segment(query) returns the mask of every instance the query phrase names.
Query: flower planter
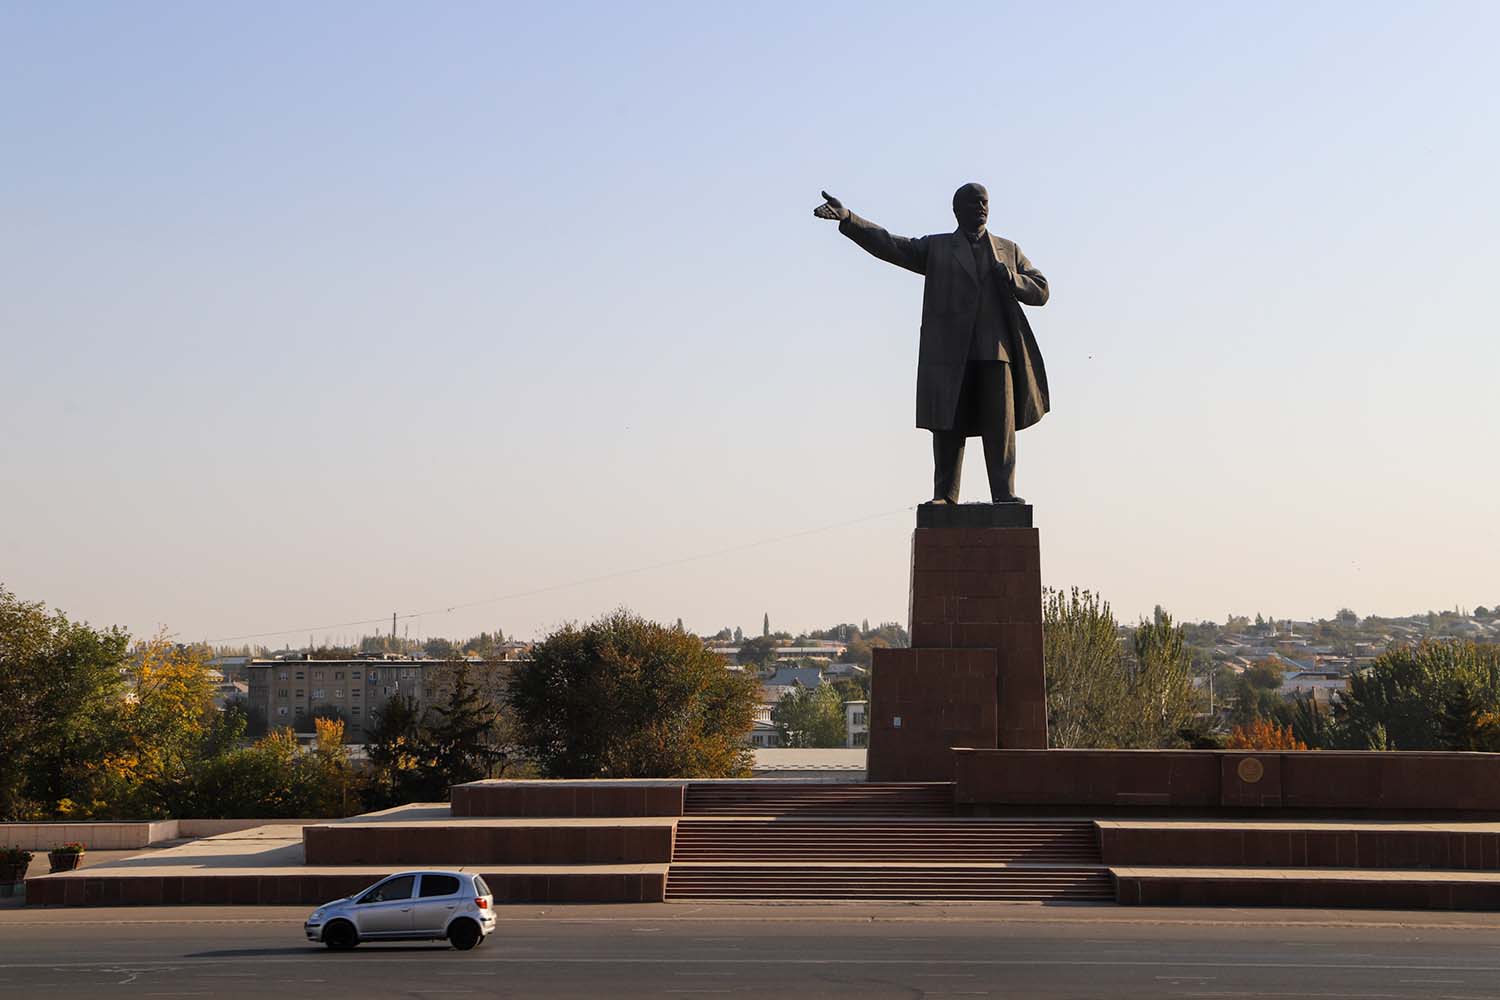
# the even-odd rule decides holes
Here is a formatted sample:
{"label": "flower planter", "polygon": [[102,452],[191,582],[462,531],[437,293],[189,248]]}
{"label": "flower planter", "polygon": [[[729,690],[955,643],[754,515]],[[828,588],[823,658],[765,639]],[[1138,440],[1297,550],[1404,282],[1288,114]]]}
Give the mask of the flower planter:
{"label": "flower planter", "polygon": [[11,898],[14,894],[16,885],[24,882],[28,865],[0,864],[0,898]]}
{"label": "flower planter", "polygon": [[83,852],[76,852],[50,851],[48,856],[51,873],[75,870],[79,867],[83,856]]}

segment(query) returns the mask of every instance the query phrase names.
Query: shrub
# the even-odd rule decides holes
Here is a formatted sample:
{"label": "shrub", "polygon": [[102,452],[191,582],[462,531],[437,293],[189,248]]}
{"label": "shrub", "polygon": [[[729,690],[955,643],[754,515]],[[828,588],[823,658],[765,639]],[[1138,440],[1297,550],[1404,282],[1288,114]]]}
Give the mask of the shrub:
{"label": "shrub", "polygon": [[747,775],[752,754],[744,742],[752,726],[760,686],[752,676],[731,669],[697,637],[620,610],[584,627],[569,625],[547,637],[518,668],[507,693],[522,751],[549,777],[722,777]]}

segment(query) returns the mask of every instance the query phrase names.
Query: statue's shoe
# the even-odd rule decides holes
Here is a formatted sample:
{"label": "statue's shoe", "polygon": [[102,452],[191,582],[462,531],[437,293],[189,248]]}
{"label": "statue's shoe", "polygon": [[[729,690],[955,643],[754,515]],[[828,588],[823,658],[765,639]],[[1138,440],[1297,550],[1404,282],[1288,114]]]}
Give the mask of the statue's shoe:
{"label": "statue's shoe", "polygon": [[1027,502],[1022,498],[1011,494],[1010,496],[996,497],[991,502],[998,504],[1024,504]]}
{"label": "statue's shoe", "polygon": [[953,505],[953,502],[945,498],[934,498],[923,503],[922,505]]}

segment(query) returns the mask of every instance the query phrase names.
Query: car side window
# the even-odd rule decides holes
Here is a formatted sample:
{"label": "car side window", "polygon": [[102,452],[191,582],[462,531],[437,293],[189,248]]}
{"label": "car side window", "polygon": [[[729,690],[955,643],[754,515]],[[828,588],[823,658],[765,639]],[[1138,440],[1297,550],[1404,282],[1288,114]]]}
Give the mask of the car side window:
{"label": "car side window", "polygon": [[423,874],[421,882],[419,896],[423,898],[446,896],[456,894],[459,890],[459,880],[452,876],[433,874]]}
{"label": "car side window", "polygon": [[416,876],[407,875],[391,879],[376,886],[359,899],[359,903],[363,904],[402,900],[411,898]]}

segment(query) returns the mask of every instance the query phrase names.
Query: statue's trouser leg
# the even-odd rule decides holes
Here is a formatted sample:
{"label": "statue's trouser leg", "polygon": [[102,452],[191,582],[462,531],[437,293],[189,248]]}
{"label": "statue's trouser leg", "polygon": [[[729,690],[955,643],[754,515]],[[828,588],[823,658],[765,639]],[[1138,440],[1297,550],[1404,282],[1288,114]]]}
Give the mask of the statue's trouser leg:
{"label": "statue's trouser leg", "polygon": [[1013,388],[1008,364],[1001,362],[986,362],[969,367],[978,369],[975,390],[980,393],[980,427],[992,500],[996,502],[1007,500],[1015,495],[1016,436]]}
{"label": "statue's trouser leg", "polygon": [[962,430],[933,430],[934,477],[933,499],[945,499],[952,503],[958,503],[961,472],[966,436]]}

